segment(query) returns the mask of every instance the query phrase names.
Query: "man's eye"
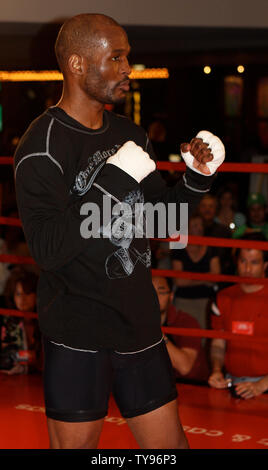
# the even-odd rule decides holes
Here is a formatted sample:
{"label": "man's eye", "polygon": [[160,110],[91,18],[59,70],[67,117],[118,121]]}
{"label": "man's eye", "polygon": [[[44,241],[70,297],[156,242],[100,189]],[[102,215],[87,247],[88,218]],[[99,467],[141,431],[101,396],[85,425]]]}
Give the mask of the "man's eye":
{"label": "man's eye", "polygon": [[115,56],[111,59],[114,61],[118,61],[120,57],[121,56]]}

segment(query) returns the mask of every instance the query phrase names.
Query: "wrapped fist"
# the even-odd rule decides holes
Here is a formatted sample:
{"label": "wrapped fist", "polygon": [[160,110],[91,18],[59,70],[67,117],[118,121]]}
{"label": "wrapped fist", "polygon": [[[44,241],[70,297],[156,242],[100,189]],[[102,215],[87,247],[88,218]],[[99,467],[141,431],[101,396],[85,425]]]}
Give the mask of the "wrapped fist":
{"label": "wrapped fist", "polygon": [[147,176],[156,169],[156,165],[154,161],[149,157],[148,153],[144,152],[142,148],[134,143],[133,141],[128,141],[112,156],[107,159],[106,163],[115,165],[127,173],[139,183]]}
{"label": "wrapped fist", "polygon": [[222,142],[219,138],[208,131],[200,131],[194,139],[188,144],[181,144],[181,153],[186,165],[194,171],[201,174],[206,175],[213,175],[216,171],[218,167],[222,164],[225,158],[225,148]]}

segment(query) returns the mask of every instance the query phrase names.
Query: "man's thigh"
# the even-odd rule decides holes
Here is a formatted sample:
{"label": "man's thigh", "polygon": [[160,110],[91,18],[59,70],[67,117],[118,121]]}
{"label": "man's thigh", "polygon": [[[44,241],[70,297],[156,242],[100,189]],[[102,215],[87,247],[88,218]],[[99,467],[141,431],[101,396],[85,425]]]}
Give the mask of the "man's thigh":
{"label": "man's thigh", "polygon": [[163,340],[156,345],[143,351],[132,354],[112,353],[114,374],[113,381],[113,394],[121,413],[124,418],[133,418],[150,412],[176,399],[177,393],[174,371],[164,342]]}
{"label": "man's thigh", "polygon": [[174,400],[150,412],[136,417],[127,419],[127,422],[137,442],[142,449],[185,449],[189,448],[188,443],[179,419],[177,400]]}
{"label": "man's thigh", "polygon": [[[107,415],[109,397],[111,389],[112,377],[112,370],[108,351],[91,352],[75,350],[65,346],[56,344],[47,339],[44,339],[44,389],[46,416],[51,420],[66,423],[64,429],[73,429],[68,424],[95,422],[102,419]],[[55,424],[53,428],[58,429],[59,425]],[[81,428],[86,427],[86,424],[82,424]],[[97,427],[95,423],[91,427]]]}
{"label": "man's thigh", "polygon": [[189,448],[179,419],[177,401],[177,391],[173,368],[164,342],[163,340],[155,346],[139,353],[133,354],[123,354],[113,353],[113,360],[114,372],[113,389],[114,395],[122,415],[126,419],[133,434],[141,448]]}

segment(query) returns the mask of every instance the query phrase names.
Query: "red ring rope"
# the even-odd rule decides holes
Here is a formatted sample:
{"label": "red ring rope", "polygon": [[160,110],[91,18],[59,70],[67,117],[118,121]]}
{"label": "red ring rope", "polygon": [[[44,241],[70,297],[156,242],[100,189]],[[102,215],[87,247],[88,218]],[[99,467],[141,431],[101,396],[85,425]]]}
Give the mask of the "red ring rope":
{"label": "red ring rope", "polygon": [[[268,164],[264,163],[228,163],[224,162],[216,171],[223,172],[234,172],[255,173],[268,173]],[[184,162],[175,162],[157,161],[157,169],[162,170],[172,170],[181,172],[185,171],[186,166]],[[0,164],[8,164],[13,165],[13,157],[2,156],[0,159]]]}
{"label": "red ring rope", "polygon": [[[162,331],[167,334],[196,337],[213,338],[219,338],[227,340],[236,340],[254,342],[267,342],[267,338],[263,337],[256,337],[252,336],[235,334],[227,332],[221,331],[201,329],[189,328],[165,327],[161,327]],[[38,314],[31,312],[22,312],[17,310],[11,309],[6,309],[0,308],[0,315],[5,316],[10,316],[30,318],[38,318]]]}
{"label": "red ring rope", "polygon": [[7,217],[0,217],[0,225],[5,225],[18,226],[22,226],[21,220],[17,218]]}
{"label": "red ring rope", "polygon": [[268,278],[260,278],[244,277],[240,276],[219,274],[207,273],[190,272],[184,271],[180,271],[157,269],[152,269],[151,271],[153,276],[169,277],[176,278],[188,279],[193,280],[199,280],[217,282],[245,283],[264,284],[268,283]]}
{"label": "red ring rope", "polygon": [[13,157],[1,156],[0,159],[0,164],[7,165],[11,164],[12,166],[13,164]]}
{"label": "red ring rope", "polygon": [[38,316],[36,313],[32,312],[22,312],[18,310],[13,309],[1,308],[0,309],[0,315],[5,316],[23,317],[28,318],[38,318]]}
{"label": "red ring rope", "polygon": [[33,258],[29,257],[13,255],[5,254],[0,254],[0,262],[15,264],[36,264]]}
{"label": "red ring rope", "polygon": [[[168,334],[212,338],[219,338],[229,340],[237,340],[251,342],[267,342],[267,338],[244,335],[240,335],[222,331],[186,328],[162,327],[163,332]],[[245,277],[206,273],[195,273],[183,271],[180,272],[169,270],[152,269],[152,276],[159,275],[168,277],[203,280],[207,280],[217,282],[239,282],[252,283],[253,279]],[[221,238],[206,237],[188,236],[188,244],[228,247],[253,248],[263,250],[268,250],[268,242],[261,242],[257,241],[251,242],[247,241]],[[238,163],[224,163],[217,170],[221,172],[227,172],[268,173],[268,164]],[[12,255],[0,255],[0,262],[8,262],[26,264],[36,264],[32,258]],[[157,169],[163,170],[185,171],[185,163],[157,162]],[[37,314],[32,312],[21,312],[17,310],[5,309],[0,309],[0,315],[7,315],[30,318],[38,318]],[[13,218],[0,217],[0,224],[5,225],[21,226],[21,220]],[[9,164],[13,165],[13,157],[0,157],[0,164]],[[264,278],[254,278],[254,283],[267,283],[268,279]],[[161,239],[161,241],[176,241],[176,239]]]}
{"label": "red ring rope", "polygon": [[[223,238],[209,237],[194,236],[188,235],[188,244],[193,245],[203,245],[223,247],[238,248],[248,248],[257,249],[265,251],[268,250],[268,242],[256,241],[250,241],[244,240]],[[179,238],[172,238],[160,239],[156,238],[153,240],[158,240],[164,242],[168,242],[172,241],[173,242],[178,241],[181,239]]]}
{"label": "red ring rope", "polygon": [[267,343],[268,340],[267,337],[257,337],[253,335],[252,336],[248,335],[234,334],[234,333],[216,330],[197,329],[193,328],[186,328],[166,327],[162,327],[162,331],[167,334],[172,334],[176,335],[196,337],[213,338],[229,340],[237,340],[249,342],[256,342]]}
{"label": "red ring rope", "polygon": [[[228,172],[259,173],[268,173],[268,164],[264,163],[223,163],[216,171],[223,172]],[[171,170],[181,172],[185,171],[186,167],[185,162],[177,162],[179,163],[159,161],[157,163],[157,169],[162,170]]]}
{"label": "red ring rope", "polygon": [[[215,246],[221,247],[240,248],[248,248],[257,249],[261,250],[266,251],[268,250],[268,242],[256,241],[248,241],[244,240],[223,238],[211,237],[206,237],[188,235],[188,244],[192,245]],[[20,219],[14,218],[4,217],[0,217],[0,225],[22,226]],[[164,238],[166,239],[151,238],[154,240],[158,240],[164,242],[175,242],[180,240],[180,236],[176,238]]]}

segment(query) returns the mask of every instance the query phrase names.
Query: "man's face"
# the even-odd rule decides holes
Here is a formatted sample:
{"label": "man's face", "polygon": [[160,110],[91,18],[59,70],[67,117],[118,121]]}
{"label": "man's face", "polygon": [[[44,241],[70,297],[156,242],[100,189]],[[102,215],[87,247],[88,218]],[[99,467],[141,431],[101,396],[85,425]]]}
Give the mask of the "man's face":
{"label": "man's face", "polygon": [[254,249],[241,249],[239,255],[237,265],[238,272],[239,276],[256,278],[260,277],[265,277],[265,273],[266,263],[264,262],[263,255],[262,251]]}
{"label": "man's face", "polygon": [[84,57],[86,65],[86,71],[83,77],[82,88],[88,96],[103,104],[114,104],[123,102],[129,89],[129,82],[128,75],[132,72],[128,62],[128,57],[130,50],[127,36],[125,32],[121,27],[114,26],[108,27],[101,33],[99,38],[93,51],[89,51],[88,57]]}
{"label": "man's face", "polygon": [[250,222],[257,225],[259,224],[263,224],[265,220],[265,208],[263,205],[259,204],[252,204],[249,209],[249,216]]}
{"label": "man's face", "polygon": [[167,313],[166,312],[171,302],[173,297],[173,293],[171,291],[165,278],[159,277],[153,277],[152,280],[155,289],[157,294],[160,306],[160,310],[161,314]]}
{"label": "man's face", "polygon": [[203,236],[204,234],[204,230],[203,221],[201,217],[195,217],[189,220],[189,234],[193,236]]}
{"label": "man's face", "polygon": [[199,212],[205,222],[209,223],[213,221],[216,215],[217,205],[217,201],[211,198],[206,198],[202,200],[201,201],[199,207]]}

